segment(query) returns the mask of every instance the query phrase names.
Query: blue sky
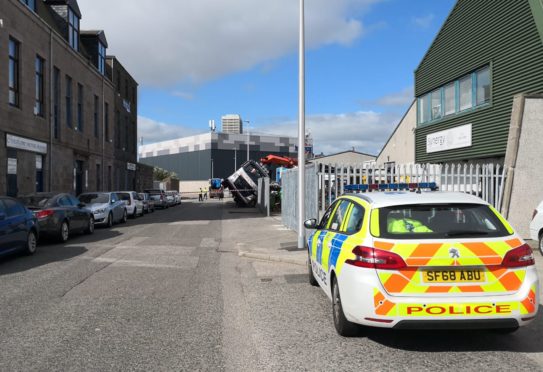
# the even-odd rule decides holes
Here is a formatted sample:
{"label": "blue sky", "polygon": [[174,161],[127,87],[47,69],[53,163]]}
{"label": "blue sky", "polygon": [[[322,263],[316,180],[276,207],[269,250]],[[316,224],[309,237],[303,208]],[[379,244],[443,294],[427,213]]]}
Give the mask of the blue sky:
{"label": "blue sky", "polygon": [[[297,0],[161,0],[150,5],[144,0],[116,0],[113,6],[108,0],[78,0],[83,14],[82,28],[104,28],[110,45],[107,54],[115,54],[140,83],[138,113],[139,134],[149,143],[207,131],[209,118],[219,123],[222,114],[238,113],[251,122],[252,131],[296,136],[298,63],[297,58]],[[308,46],[306,60],[306,103],[307,125],[315,140],[315,151],[329,153],[354,147],[360,151],[377,154],[413,99],[413,73],[454,4],[452,0],[306,0]],[[119,14],[123,14],[123,22],[119,24]],[[107,15],[102,12],[107,3]]]}

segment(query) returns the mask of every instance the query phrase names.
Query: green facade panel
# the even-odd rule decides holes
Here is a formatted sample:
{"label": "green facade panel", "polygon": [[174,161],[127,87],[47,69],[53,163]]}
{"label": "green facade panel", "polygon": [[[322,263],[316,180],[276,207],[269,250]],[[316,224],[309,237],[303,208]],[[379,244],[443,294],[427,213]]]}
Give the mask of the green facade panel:
{"label": "green facade panel", "polygon": [[[415,93],[417,97],[421,96],[485,65],[490,65],[492,79],[490,104],[473,109],[469,111],[452,115],[431,123],[418,126],[415,134],[417,162],[442,162],[504,156],[506,151],[513,99],[514,95],[521,93],[543,93],[543,43],[535,23],[539,20],[537,12],[533,12],[534,0],[498,1],[485,1],[459,0],[452,11],[415,73]],[[464,148],[426,154],[426,135],[459,126],[472,123],[472,146]]]}

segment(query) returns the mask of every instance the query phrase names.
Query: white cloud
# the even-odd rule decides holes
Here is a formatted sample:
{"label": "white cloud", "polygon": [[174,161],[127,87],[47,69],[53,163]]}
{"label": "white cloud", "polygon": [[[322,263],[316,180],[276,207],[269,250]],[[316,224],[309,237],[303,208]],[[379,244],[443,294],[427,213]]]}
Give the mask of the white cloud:
{"label": "white cloud", "polygon": [[181,91],[175,91],[171,93],[173,94],[172,95],[176,97],[181,98],[185,100],[192,100],[194,99],[194,95],[192,93]]}
{"label": "white cloud", "polygon": [[[377,155],[400,119],[399,115],[386,113],[382,114],[370,111],[362,111],[348,114],[329,114],[311,115],[306,118],[306,127],[312,134],[314,141],[314,149],[315,153],[323,152],[327,154],[348,150],[354,147],[356,151]],[[297,137],[297,122],[296,120],[256,127],[257,132],[261,130],[267,133],[279,134]]]}
{"label": "white cloud", "polygon": [[[162,0],[158,1],[136,0],[78,0],[83,16],[82,29],[104,29],[109,43],[108,53],[116,55],[140,83],[158,86],[166,86],[181,82],[202,82],[233,72],[245,70],[293,52],[297,49],[298,37],[298,0]],[[370,5],[381,0],[312,0],[306,2],[307,47],[313,48],[328,44],[348,45],[366,33],[361,21],[350,16],[367,10]]]}
{"label": "white cloud", "polygon": [[414,92],[412,87],[409,87],[399,92],[392,93],[384,96],[380,98],[375,101],[376,104],[382,106],[404,106],[408,105],[412,103],[414,99]]}
{"label": "white cloud", "polygon": [[430,27],[436,15],[432,14],[427,14],[429,15],[418,17],[416,17],[412,18],[412,22],[417,26],[421,28],[426,28]]}
{"label": "white cloud", "polygon": [[163,141],[169,140],[192,135],[199,133],[191,128],[181,125],[168,124],[156,121],[142,116],[138,116],[138,134],[139,138],[143,138],[144,144],[148,144]]}

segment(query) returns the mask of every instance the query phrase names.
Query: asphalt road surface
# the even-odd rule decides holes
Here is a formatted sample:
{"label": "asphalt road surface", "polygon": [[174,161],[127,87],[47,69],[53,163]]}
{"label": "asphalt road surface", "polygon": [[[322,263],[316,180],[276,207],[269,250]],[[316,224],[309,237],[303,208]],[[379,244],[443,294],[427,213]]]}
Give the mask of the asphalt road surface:
{"label": "asphalt road surface", "polygon": [[15,256],[0,259],[0,371],[36,370],[41,371],[190,371],[251,371],[454,370],[505,370],[530,371],[543,370],[543,331],[541,314],[532,325],[507,336],[481,331],[389,331],[380,329],[362,330],[358,338],[342,338],[336,334],[332,324],[331,305],[320,289],[309,286],[304,268],[296,265],[251,260],[239,257],[234,245],[236,234],[251,234],[243,226],[243,218],[259,218],[255,213],[233,213],[228,202],[209,201],[205,203],[190,202],[107,229],[98,229],[94,235],[73,237],[65,246],[47,242],[33,257]]}

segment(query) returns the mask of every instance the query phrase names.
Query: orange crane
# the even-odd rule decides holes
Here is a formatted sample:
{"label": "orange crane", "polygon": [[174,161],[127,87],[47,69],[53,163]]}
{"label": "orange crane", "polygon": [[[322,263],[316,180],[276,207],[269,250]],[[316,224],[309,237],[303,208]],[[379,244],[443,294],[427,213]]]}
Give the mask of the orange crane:
{"label": "orange crane", "polygon": [[293,168],[293,167],[298,165],[297,159],[291,158],[292,157],[274,155],[270,154],[265,157],[260,159],[260,162],[265,165],[269,165],[272,164],[281,166],[287,168]]}

